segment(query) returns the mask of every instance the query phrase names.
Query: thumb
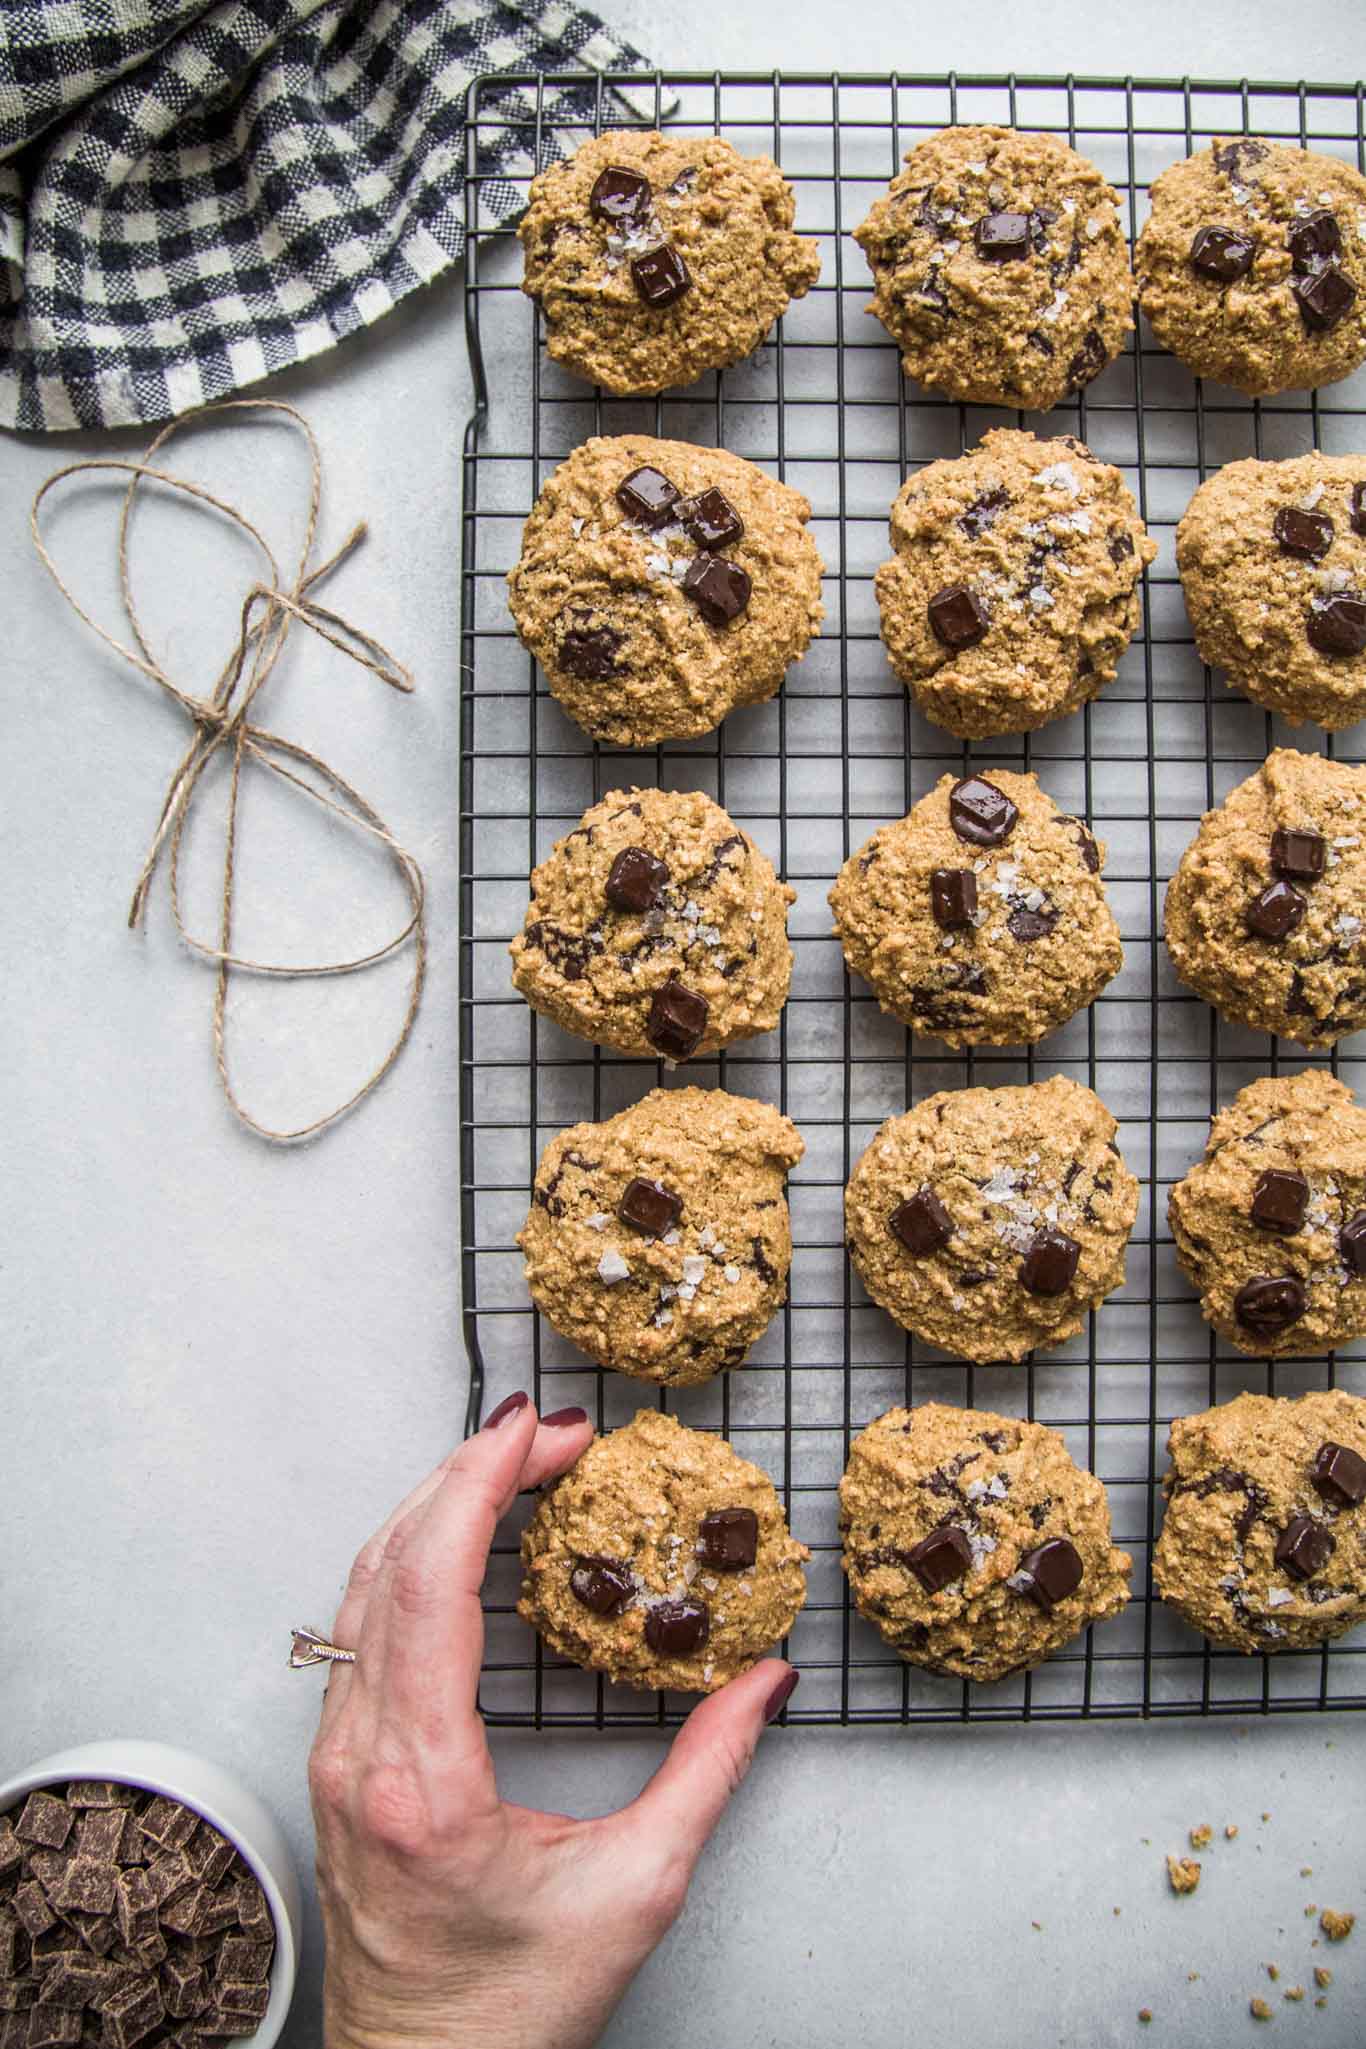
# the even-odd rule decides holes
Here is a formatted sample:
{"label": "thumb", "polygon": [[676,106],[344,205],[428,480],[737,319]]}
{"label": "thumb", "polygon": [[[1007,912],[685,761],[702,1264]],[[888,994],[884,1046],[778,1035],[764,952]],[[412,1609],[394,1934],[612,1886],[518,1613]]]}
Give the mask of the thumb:
{"label": "thumb", "polygon": [[689,1872],[705,1845],[728,1802],[745,1777],[766,1724],[779,1713],[795,1689],[800,1675],[782,1660],[769,1658],[729,1683],[695,1707],[672,1743],[668,1756],[643,1791],[622,1813],[618,1820],[668,1861],[685,1860]]}

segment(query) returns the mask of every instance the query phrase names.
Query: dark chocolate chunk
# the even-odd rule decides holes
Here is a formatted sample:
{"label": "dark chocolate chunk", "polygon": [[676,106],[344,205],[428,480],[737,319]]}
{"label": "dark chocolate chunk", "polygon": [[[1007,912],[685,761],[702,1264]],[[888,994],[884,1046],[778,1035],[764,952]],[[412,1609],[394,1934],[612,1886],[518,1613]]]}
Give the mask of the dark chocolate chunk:
{"label": "dark chocolate chunk", "polygon": [[570,1573],[570,1589],[579,1602],[599,1616],[616,1616],[622,1613],[634,1596],[635,1585],[624,1562],[604,1557],[590,1556],[578,1558]]}
{"label": "dark chocolate chunk", "polygon": [[648,218],[652,205],[652,191],[648,179],[633,170],[619,166],[608,166],[598,176],[591,190],[589,204],[592,215],[616,225],[633,226]]}
{"label": "dark chocolate chunk", "polygon": [[697,1556],[704,1564],[717,1570],[726,1571],[745,1569],[755,1564],[758,1542],[758,1519],[754,1510],[743,1507],[727,1507],[708,1512],[701,1521],[696,1549]]}
{"label": "dark chocolate chunk", "polygon": [[1070,362],[1067,373],[1069,390],[1078,390],[1095,379],[1106,366],[1107,356],[1104,340],[1098,330],[1092,328],[1085,336],[1081,347]]}
{"label": "dark chocolate chunk", "polygon": [[1324,1568],[1335,1549],[1336,1541],[1331,1531],[1307,1515],[1301,1515],[1292,1519],[1279,1536],[1274,1552],[1275,1562],[1298,1580],[1308,1580]]}
{"label": "dark chocolate chunk", "polygon": [[1199,274],[1222,284],[1229,284],[1244,276],[1251,267],[1256,253],[1256,245],[1251,239],[1232,229],[1215,225],[1206,225],[1197,230],[1192,242],[1188,260],[1191,268]]}
{"label": "dark chocolate chunk", "polygon": [[745,532],[742,517],[718,487],[712,487],[677,505],[677,515],[689,537],[699,549],[714,552],[739,541]]}
{"label": "dark chocolate chunk", "polygon": [[659,1239],[676,1226],[683,1212],[683,1198],[659,1182],[637,1177],[628,1184],[618,1205],[618,1215],[623,1222],[646,1236]]}
{"label": "dark chocolate chunk", "polygon": [[659,1053],[676,1061],[686,1060],[695,1051],[705,1032],[709,1013],[708,999],[688,988],[675,977],[670,977],[654,995],[646,1027],[646,1037]]}
{"label": "dark chocolate chunk", "polygon": [[1113,562],[1117,565],[1135,555],[1135,544],[1130,533],[1123,529],[1117,529],[1110,534],[1107,544],[1107,550]]}
{"label": "dark chocolate chunk", "polygon": [[978,906],[978,890],[976,874],[970,869],[950,869],[940,868],[931,872],[931,897],[933,916],[941,928],[950,929],[971,925]]}
{"label": "dark chocolate chunk", "polygon": [[1329,655],[1354,656],[1366,649],[1366,599],[1353,592],[1340,592],[1312,605],[1306,621],[1306,633],[1311,645],[1319,652]]}
{"label": "dark chocolate chunk", "polygon": [[1052,1538],[1022,1558],[1019,1570],[1025,1579],[1022,1590],[1047,1614],[1077,1590],[1084,1576],[1083,1560],[1073,1544],[1067,1538]]}
{"label": "dark chocolate chunk", "polygon": [[1362,1210],[1344,1223],[1339,1232],[1339,1252],[1344,1265],[1357,1277],[1366,1277],[1366,1210]]}
{"label": "dark chocolate chunk", "polygon": [[1018,942],[1028,943],[1051,934],[1058,924],[1061,913],[1056,907],[1046,904],[1037,908],[1020,905],[1010,912],[1007,922],[1007,929]]}
{"label": "dark chocolate chunk", "polygon": [[928,1593],[934,1594],[960,1579],[971,1569],[973,1558],[971,1544],[962,1529],[951,1523],[943,1523],[932,1531],[906,1554],[906,1562]]}
{"label": "dark chocolate chunk", "polygon": [[899,1205],[889,1216],[889,1227],[893,1234],[912,1255],[919,1258],[930,1256],[948,1243],[955,1230],[953,1219],[927,1183]]}
{"label": "dark chocolate chunk", "polygon": [[720,628],[730,623],[747,609],[751,595],[751,581],[744,568],[728,559],[708,554],[698,554],[689,566],[682,583],[683,593],[695,602],[704,620],[713,627]]}
{"label": "dark chocolate chunk", "polygon": [[35,1938],[56,1925],[56,1917],[48,1903],[44,1890],[36,1880],[30,1878],[21,1883],[12,1895],[10,1904],[30,1938]]}
{"label": "dark chocolate chunk", "polygon": [[235,1981],[227,1978],[220,1972],[214,1986],[214,2005],[222,2020],[234,2024],[233,2032],[239,2034],[253,2030],[264,2017],[269,2005],[270,1989],[268,1983]]}
{"label": "dark chocolate chunk", "polygon": [[1352,1449],[1330,1440],[1323,1443],[1318,1449],[1311,1470],[1311,1479],[1315,1488],[1324,1499],[1344,1508],[1359,1505],[1366,1497],[1366,1459]]}
{"label": "dark chocolate chunk", "polygon": [[616,673],[616,656],[621,644],[621,636],[609,628],[576,626],[567,630],[561,640],[558,658],[559,665],[566,673],[582,680],[605,680]]}
{"label": "dark chocolate chunk", "polygon": [[1238,1322],[1255,1333],[1273,1335],[1289,1327],[1303,1315],[1307,1306],[1304,1288],[1300,1280],[1292,1275],[1274,1276],[1265,1275],[1252,1278],[1240,1288],[1234,1298],[1234,1313]]}
{"label": "dark chocolate chunk", "polygon": [[1244,182],[1248,168],[1267,157],[1268,144],[1255,138],[1242,137],[1229,140],[1216,141],[1212,146],[1212,155],[1216,169],[1235,183]]}
{"label": "dark chocolate chunk", "polygon": [[1317,560],[1329,551],[1334,537],[1333,522],[1325,515],[1291,506],[1283,506],[1276,512],[1273,522],[1273,536],[1282,550],[1302,559]]}
{"label": "dark chocolate chunk", "polygon": [[59,1849],[65,1845],[75,1819],[73,1812],[61,1798],[40,1789],[29,1794],[14,1830],[20,1840],[53,1849]]}
{"label": "dark chocolate chunk", "polygon": [[959,527],[971,538],[977,538],[992,525],[999,513],[1009,502],[1009,492],[1002,486],[986,493],[971,503],[958,519]]}
{"label": "dark chocolate chunk", "polygon": [[949,794],[949,815],[951,826],[959,838],[971,844],[996,848],[1007,840],[1018,820],[1018,808],[998,787],[983,777],[967,777],[956,783]]}
{"label": "dark chocolate chunk", "polygon": [[617,485],[615,494],[619,504],[629,519],[651,530],[657,530],[675,518],[679,494],[677,489],[660,470],[644,464],[631,472]]}
{"label": "dark chocolate chunk", "polygon": [[1322,836],[1312,831],[1278,828],[1273,834],[1271,844],[1271,865],[1276,874],[1299,882],[1312,883],[1321,877],[1325,869],[1326,845]]}
{"label": "dark chocolate chunk", "polygon": [[686,1656],[702,1648],[709,1638],[710,1614],[706,1604],[692,1595],[660,1602],[648,1609],[645,1622],[645,1639],[651,1649],[666,1656]]}
{"label": "dark chocolate chunk", "polygon": [[1278,879],[1267,885],[1252,901],[1246,913],[1246,924],[1249,932],[1272,941],[1281,941],[1298,927],[1306,912],[1307,902],[1302,893],[1287,881]]}
{"label": "dark chocolate chunk", "polygon": [[1069,1287],[1077,1271],[1081,1248],[1078,1242],[1059,1230],[1050,1227],[1040,1231],[1035,1237],[1024,1257],[1020,1269],[1020,1284],[1030,1293],[1043,1297],[1059,1296]]}
{"label": "dark chocolate chunk", "polygon": [[114,1908],[119,1869],[113,1862],[78,1854],[67,1865],[51,1895],[52,1903],[59,1911],[76,1910],[91,1914],[106,1914]]}
{"label": "dark chocolate chunk", "polygon": [[1330,332],[1351,309],[1357,296],[1356,287],[1338,265],[1330,263],[1318,271],[1295,277],[1291,283],[1291,290],[1297,302],[1303,323],[1312,332]]}
{"label": "dark chocolate chunk", "polygon": [[667,863],[653,856],[643,845],[624,848],[614,859],[605,886],[606,901],[615,909],[627,912],[644,912],[655,906],[671,875]]}
{"label": "dark chocolate chunk", "polygon": [[1349,522],[1354,532],[1362,536],[1366,536],[1366,481],[1353,484],[1350,502]]}
{"label": "dark chocolate chunk", "polygon": [[985,216],[974,225],[974,237],[977,253],[985,260],[996,262],[1011,260],[1028,255],[1030,246],[1030,217],[1025,213],[999,212]]}
{"label": "dark chocolate chunk", "polygon": [[928,602],[927,610],[930,626],[939,643],[951,651],[963,650],[978,643],[985,637],[990,623],[990,615],[981,599],[966,586],[961,584],[940,589]]}
{"label": "dark chocolate chunk", "polygon": [[632,259],[630,267],[637,294],[650,308],[661,309],[672,305],[688,291],[693,280],[681,254],[668,243]]}
{"label": "dark chocolate chunk", "polygon": [[1341,253],[1342,239],[1340,227],[1332,212],[1321,208],[1296,220],[1288,230],[1286,239],[1292,258],[1293,269],[1299,274],[1309,273]]}
{"label": "dark chocolate chunk", "polygon": [[1083,821],[1071,814],[1060,814],[1060,822],[1069,825],[1075,834],[1082,861],[1090,872],[1097,873],[1100,868],[1100,855],[1097,843],[1089,829]]}
{"label": "dark chocolate chunk", "polygon": [[1263,1228],[1287,1235],[1294,1235],[1301,1229],[1310,1194],[1309,1184],[1304,1176],[1296,1172],[1268,1168],[1261,1174],[1254,1189],[1250,1212],[1253,1221]]}

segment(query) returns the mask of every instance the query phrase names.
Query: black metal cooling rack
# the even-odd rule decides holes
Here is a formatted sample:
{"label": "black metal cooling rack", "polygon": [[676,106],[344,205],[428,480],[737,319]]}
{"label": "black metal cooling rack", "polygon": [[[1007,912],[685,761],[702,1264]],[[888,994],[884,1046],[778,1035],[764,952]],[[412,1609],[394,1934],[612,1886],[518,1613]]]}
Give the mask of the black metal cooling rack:
{"label": "black metal cooling rack", "polygon": [[[775,74],[508,76],[472,89],[467,134],[467,327],[477,395],[463,456],[460,1055],[463,1285],[473,1424],[483,1398],[529,1384],[546,1407],[580,1401],[605,1429],[625,1421],[652,1391],[591,1367],[530,1309],[514,1244],[540,1150],[565,1123],[611,1114],[665,1078],[658,1067],[585,1046],[533,1014],[511,988],[505,945],[522,920],[529,869],[592,801],[624,781],[704,789],[724,804],[796,887],[793,992],[777,1031],[688,1068],[686,1079],[771,1099],[795,1119],[808,1145],[789,1187],[795,1249],[789,1302],[743,1368],[706,1387],[657,1398],[691,1425],[719,1429],[772,1475],[811,1557],[809,1598],[788,1646],[804,1677],[788,1722],[857,1724],[1277,1713],[1366,1707],[1366,1632],[1316,1654],[1249,1659],[1211,1649],[1154,1598],[1148,1581],[1169,1420],[1245,1389],[1290,1393],[1336,1383],[1366,1394],[1366,1351],[1264,1364],[1227,1352],[1208,1334],[1175,1263],[1165,1224],[1165,1191],[1202,1149],[1210,1113],[1254,1075],[1303,1063],[1301,1050],[1228,1027],[1174,981],[1159,938],[1163,887],[1202,812],[1257,767],[1272,744],[1324,745],[1317,728],[1289,731],[1215,682],[1195,657],[1173,564],[1172,529],[1199,481],[1234,456],[1366,449],[1366,372],[1337,387],[1255,403],[1196,382],[1146,334],[1042,431],[1075,432],[1125,470],[1162,553],[1146,579],[1145,627],[1102,699],[1036,735],[963,747],[919,718],[882,656],[870,576],[887,551],[886,511],[907,470],[1025,417],[941,401],[902,379],[893,345],[863,309],[870,281],[850,232],[918,136],[950,123],[988,120],[1059,133],[1106,172],[1138,232],[1153,176],[1218,133],[1274,135],[1366,162],[1362,86],[1062,78]],[[511,630],[503,585],[534,497],[557,462],[591,433],[638,430],[731,448],[805,490],[826,569],[824,634],[772,703],[737,713],[707,739],[630,753],[592,744],[559,710]],[[1038,1079],[1060,1070],[1093,1085],[1121,1120],[1120,1142],[1145,1191],[1124,1285],[1069,1345],[1014,1369],[955,1365],[907,1338],[864,1297],[843,1253],[840,1200],[851,1164],[883,1118],[941,1087]],[[1135,1557],[1131,1608],[1030,1674],[981,1689],[904,1666],[850,1609],[839,1564],[835,1490],[853,1434],[893,1402],[940,1399],[1024,1414],[1055,1426],[1108,1486],[1117,1538]],[[639,114],[684,133],[715,133],[777,160],[797,190],[797,227],[821,240],[822,278],[751,361],[657,400],[616,400],[583,386],[547,359],[507,215],[512,160],[530,164]],[[1032,769],[1063,808],[1087,814],[1110,844],[1106,884],[1126,941],[1126,967],[1090,1010],[1030,1051],[984,1050],[959,1057],[907,1033],[844,973],[824,894],[850,848],[968,760]],[[492,1724],[599,1727],[674,1723],[690,1702],[631,1693],[552,1659],[516,1616],[516,1538],[499,1544],[489,1572],[482,1708]],[[1341,1044],[1332,1064],[1359,1089],[1366,1080],[1366,1044]],[[1363,759],[1360,727],[1327,750]]]}

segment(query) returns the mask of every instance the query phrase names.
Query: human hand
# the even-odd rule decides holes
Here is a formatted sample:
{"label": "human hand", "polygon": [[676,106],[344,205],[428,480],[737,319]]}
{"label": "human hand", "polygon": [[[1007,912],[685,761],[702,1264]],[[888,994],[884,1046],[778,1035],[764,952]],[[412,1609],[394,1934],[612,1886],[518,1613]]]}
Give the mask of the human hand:
{"label": "human hand", "polygon": [[540,1421],[525,1395],[512,1396],[397,1509],[355,1561],[333,1636],[358,1648],[355,1665],[334,1667],[310,1761],[310,1784],[318,1842],[318,1879],[326,1935],[325,2042],[334,2049],[589,2049],[640,1966],[680,1912],[699,1855],[730,1796],[744,1777],[763,1728],[789,1698],[798,1676],[781,1660],[767,1659],[696,1706],[647,1788],[621,1812],[586,1822],[501,1802],[475,1699],[484,1643],[480,1591],[495,1526],[520,1492],[557,1477],[581,1455],[594,1434],[583,1410],[564,1410]]}

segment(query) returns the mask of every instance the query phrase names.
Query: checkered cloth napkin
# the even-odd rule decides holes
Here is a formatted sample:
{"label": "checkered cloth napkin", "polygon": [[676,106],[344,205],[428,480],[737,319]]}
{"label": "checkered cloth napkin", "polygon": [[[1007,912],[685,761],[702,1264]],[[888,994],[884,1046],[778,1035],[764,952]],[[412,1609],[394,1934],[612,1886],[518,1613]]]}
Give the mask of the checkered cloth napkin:
{"label": "checkered cloth napkin", "polygon": [[[34,0],[0,0],[0,425],[42,431],[160,421],[330,348],[455,262],[463,252],[464,97],[473,77],[504,71],[633,69],[645,60],[594,16],[553,0]],[[505,218],[525,202],[511,178],[536,168],[533,106],[521,91],[491,87],[486,106],[511,124],[479,138],[486,205]],[[593,92],[553,94],[543,112],[541,163],[573,146],[556,124],[592,116]]]}

